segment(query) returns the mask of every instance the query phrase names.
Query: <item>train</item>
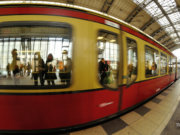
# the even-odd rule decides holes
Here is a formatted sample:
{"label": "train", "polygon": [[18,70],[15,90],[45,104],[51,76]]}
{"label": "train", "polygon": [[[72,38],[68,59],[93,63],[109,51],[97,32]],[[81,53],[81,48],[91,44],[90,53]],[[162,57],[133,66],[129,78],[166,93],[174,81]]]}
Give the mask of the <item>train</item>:
{"label": "train", "polygon": [[177,58],[164,46],[154,39],[138,29],[114,17],[75,6],[55,4],[53,3],[43,4],[32,2],[34,3],[17,3],[1,4],[0,13],[0,111],[0,133],[30,133],[59,132],[63,133],[95,125],[102,122],[121,115],[139,106],[160,93],[179,78],[177,63]]}

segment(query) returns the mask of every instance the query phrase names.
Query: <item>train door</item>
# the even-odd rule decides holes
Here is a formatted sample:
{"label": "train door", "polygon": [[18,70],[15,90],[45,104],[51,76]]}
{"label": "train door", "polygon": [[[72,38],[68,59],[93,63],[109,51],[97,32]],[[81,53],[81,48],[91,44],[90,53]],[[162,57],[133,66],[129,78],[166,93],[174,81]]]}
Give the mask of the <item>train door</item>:
{"label": "train door", "polygon": [[172,59],[172,73],[171,82],[175,81],[177,78],[177,60],[174,56]]}
{"label": "train door", "polygon": [[[99,82],[105,89],[104,93],[98,96],[99,101],[101,102],[98,109],[100,109],[101,110],[103,114],[108,113],[117,113],[119,110],[119,108],[121,100],[121,91],[119,86],[121,78],[118,74],[122,74],[122,68],[118,65],[122,65],[120,59],[121,52],[118,31],[111,29],[111,31],[103,29],[100,29],[98,32],[97,43],[97,49],[98,55],[97,59],[98,63],[98,76]],[[108,108],[110,109],[105,109]]]}
{"label": "train door", "polygon": [[136,83],[135,82],[137,78],[137,68],[138,70],[137,63],[137,44],[136,40],[133,39],[128,37],[123,37],[124,45],[124,52],[123,56],[124,62],[124,73],[123,75],[124,79],[124,83],[126,83],[123,87],[123,92],[122,99],[121,110],[123,110],[136,104],[137,102],[138,88],[138,84]]}
{"label": "train door", "polygon": [[115,33],[110,32],[102,30],[100,30],[98,34],[98,44],[97,42],[98,48],[98,59],[99,67],[98,68],[99,72],[99,80],[102,85],[108,88],[115,89],[117,89],[118,85],[118,70],[119,64],[118,66],[119,60],[119,50],[118,39],[118,35]]}
{"label": "train door", "polygon": [[180,64],[179,60],[176,59],[176,70],[175,68],[176,72],[176,79],[179,79],[180,77]]}
{"label": "train door", "polygon": [[169,73],[168,71],[169,75],[169,83],[171,83],[172,77],[172,58],[173,57],[169,56],[169,67],[168,65],[169,69]]}
{"label": "train door", "polygon": [[174,58],[170,56],[169,63],[169,70],[170,82],[168,83],[171,83],[176,80],[177,76],[177,69],[176,58]]}

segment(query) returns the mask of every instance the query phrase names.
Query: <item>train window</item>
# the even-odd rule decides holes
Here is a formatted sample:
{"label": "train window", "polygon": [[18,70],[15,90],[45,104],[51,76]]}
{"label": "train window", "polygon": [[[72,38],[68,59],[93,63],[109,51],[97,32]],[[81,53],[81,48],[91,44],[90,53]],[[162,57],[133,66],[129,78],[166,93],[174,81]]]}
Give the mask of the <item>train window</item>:
{"label": "train window", "polygon": [[99,31],[97,39],[98,40],[97,44],[98,50],[98,61],[99,65],[98,70],[99,70],[98,74],[100,83],[105,86],[111,88],[117,88],[117,81],[118,69],[119,51],[118,43],[117,36],[118,38],[117,34],[111,33],[104,31]]}
{"label": "train window", "polygon": [[127,75],[127,84],[128,86],[134,82],[136,80],[137,76],[137,44],[135,40],[128,38],[126,39],[127,47],[127,63],[128,61],[127,72],[128,72]]}
{"label": "train window", "polygon": [[173,68],[172,63],[172,58],[173,57],[169,56],[169,73],[172,73],[172,66]]}
{"label": "train window", "polygon": [[145,73],[146,77],[150,77],[159,75],[158,74],[159,64],[159,54],[157,50],[146,45],[145,48]]}
{"label": "train window", "polygon": [[69,25],[63,24],[63,25],[52,27],[54,26],[40,26],[42,25],[34,26],[21,26],[7,27],[1,28],[0,39],[0,58],[1,56],[0,63],[0,84],[5,86],[10,85],[11,87],[16,86],[16,88],[24,88],[28,87],[45,88],[63,88],[69,86],[71,81],[72,63],[72,53],[71,28]]}
{"label": "train window", "polygon": [[176,67],[176,58],[172,58],[172,73],[175,73]]}
{"label": "train window", "polygon": [[166,55],[163,53],[161,53],[161,55],[160,62],[161,60],[160,65],[160,74],[162,75],[167,73],[167,55]]}

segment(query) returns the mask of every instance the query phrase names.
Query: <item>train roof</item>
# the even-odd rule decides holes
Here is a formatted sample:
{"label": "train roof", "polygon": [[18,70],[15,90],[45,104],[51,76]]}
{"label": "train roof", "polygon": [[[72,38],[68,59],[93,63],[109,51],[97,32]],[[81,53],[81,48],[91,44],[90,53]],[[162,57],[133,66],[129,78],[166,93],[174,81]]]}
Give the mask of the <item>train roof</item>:
{"label": "train roof", "polygon": [[1,0],[0,5],[6,6],[17,5],[28,5],[26,4],[31,5],[48,6],[53,6],[60,7],[69,8],[82,11],[86,12],[93,15],[99,16],[112,21],[118,23],[122,25],[124,25],[144,35],[150,39],[154,41],[169,52],[169,53],[175,57],[169,49],[156,40],[155,39],[144,32],[136,27],[132,25],[131,25],[124,21],[115,17],[102,12],[91,9],[88,8],[75,5],[68,4],[55,2],[39,1],[8,1],[4,2],[2,1]]}

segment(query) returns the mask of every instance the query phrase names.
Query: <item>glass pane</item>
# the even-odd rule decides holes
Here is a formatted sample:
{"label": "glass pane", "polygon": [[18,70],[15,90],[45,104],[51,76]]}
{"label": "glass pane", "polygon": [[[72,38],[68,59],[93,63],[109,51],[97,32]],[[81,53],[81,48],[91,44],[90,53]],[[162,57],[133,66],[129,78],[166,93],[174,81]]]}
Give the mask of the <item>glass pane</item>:
{"label": "glass pane", "polygon": [[151,3],[147,5],[145,9],[146,9],[147,13],[148,12],[153,16],[158,16],[162,15],[162,12],[158,7],[156,3],[152,1]]}
{"label": "glass pane", "polygon": [[128,73],[127,78],[127,85],[130,85],[131,84],[136,80],[137,76],[137,44],[135,40],[129,38],[128,37],[126,41],[127,43],[127,58],[128,56],[127,60],[128,62],[127,73],[128,71],[127,75]]}
{"label": "glass pane", "polygon": [[169,73],[173,72],[172,71],[172,59],[173,58],[169,57]]}
{"label": "glass pane", "polygon": [[149,77],[158,75],[159,65],[159,55],[158,51],[153,48],[149,47],[150,46],[145,46],[145,73],[146,77]]}
{"label": "glass pane", "polygon": [[176,69],[176,58],[172,58],[172,73],[175,73]]}
{"label": "glass pane", "polygon": [[72,65],[72,50],[71,33],[71,29],[69,26],[65,27],[66,26],[60,27],[44,27],[38,26],[34,27],[33,26],[29,27],[11,27],[1,28],[2,31],[7,31],[7,33],[1,33],[2,37],[0,41],[0,58],[1,56],[0,63],[1,63],[0,68],[0,85],[20,85],[24,87],[28,86],[34,86],[38,87],[45,86],[42,88],[48,87],[48,88],[56,86],[69,86],[71,81]]}
{"label": "glass pane", "polygon": [[[0,41],[0,58],[2,58],[3,54],[3,43],[1,39]],[[3,66],[4,65],[0,64],[0,75],[2,75],[3,69],[2,65]],[[2,61],[1,60],[1,62],[2,62]]]}
{"label": "glass pane", "polygon": [[161,60],[160,65],[160,74],[162,75],[167,73],[167,56],[165,54],[161,53],[161,57],[160,62]]}
{"label": "glass pane", "polygon": [[113,33],[109,33],[104,31],[100,31],[97,38],[98,40],[97,44],[98,50],[98,56],[99,70],[99,74],[98,72],[99,79],[101,84],[111,88],[117,88],[117,81],[118,69],[119,53],[119,49],[117,39],[117,35]]}

